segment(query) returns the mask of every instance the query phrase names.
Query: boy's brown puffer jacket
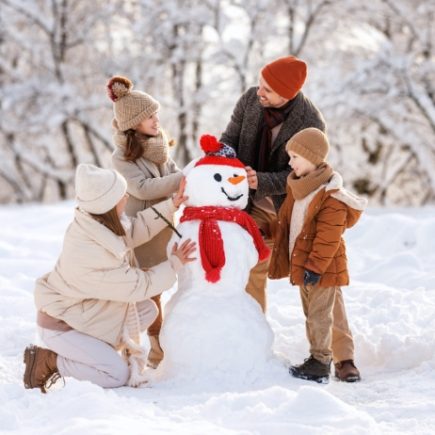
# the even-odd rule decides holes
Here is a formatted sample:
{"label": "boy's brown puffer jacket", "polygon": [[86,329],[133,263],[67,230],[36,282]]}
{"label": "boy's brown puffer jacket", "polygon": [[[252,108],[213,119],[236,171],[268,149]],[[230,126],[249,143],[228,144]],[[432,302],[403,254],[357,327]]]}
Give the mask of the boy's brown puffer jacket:
{"label": "boy's brown puffer jacket", "polygon": [[269,278],[278,279],[289,276],[292,285],[303,285],[303,277],[305,268],[321,275],[319,286],[325,287],[349,285],[345,244],[342,235],[346,228],[352,227],[358,220],[367,201],[352,194],[342,188],[342,177],[336,172],[330,182],[316,194],[307,209],[302,230],[296,239],[290,262],[289,253],[289,229],[294,200],[291,190],[287,189],[287,196],[279,211],[277,228],[269,271]]}

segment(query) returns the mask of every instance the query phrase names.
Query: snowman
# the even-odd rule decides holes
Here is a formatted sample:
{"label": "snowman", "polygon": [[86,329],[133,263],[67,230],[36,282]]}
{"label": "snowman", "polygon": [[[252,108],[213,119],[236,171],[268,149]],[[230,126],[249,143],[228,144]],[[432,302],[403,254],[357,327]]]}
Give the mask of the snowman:
{"label": "snowman", "polygon": [[192,162],[185,168],[186,182],[185,193],[188,199],[177,229],[180,236],[174,234],[167,246],[170,253],[174,244],[190,238],[197,244],[196,260],[184,266],[178,276],[178,289],[166,305],[164,322],[160,337],[165,356],[159,371],[165,375],[196,379],[206,376],[221,380],[227,377],[256,377],[271,355],[273,334],[259,305],[245,290],[251,268],[260,260],[267,258],[269,252],[253,219],[243,210],[247,205],[249,189],[244,165],[236,157],[235,151],[230,147],[217,141],[212,135],[201,136],[200,144],[206,156]]}

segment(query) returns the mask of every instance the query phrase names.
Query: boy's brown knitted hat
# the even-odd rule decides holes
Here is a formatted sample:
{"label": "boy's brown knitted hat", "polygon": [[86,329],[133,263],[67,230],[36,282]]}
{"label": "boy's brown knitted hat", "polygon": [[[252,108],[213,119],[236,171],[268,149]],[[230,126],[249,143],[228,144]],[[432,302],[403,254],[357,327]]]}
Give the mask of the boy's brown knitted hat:
{"label": "boy's brown knitted hat", "polygon": [[133,84],[128,78],[120,76],[114,76],[109,81],[107,85],[107,89],[109,97],[113,102],[113,108],[118,127],[122,132],[135,127],[160,109],[160,104],[151,96],[144,92],[133,90]]}
{"label": "boy's brown knitted hat", "polygon": [[314,164],[317,165],[325,161],[330,148],[327,136],[320,130],[316,128],[311,127],[300,131],[290,138],[286,145],[287,152],[291,151],[303,157]]}

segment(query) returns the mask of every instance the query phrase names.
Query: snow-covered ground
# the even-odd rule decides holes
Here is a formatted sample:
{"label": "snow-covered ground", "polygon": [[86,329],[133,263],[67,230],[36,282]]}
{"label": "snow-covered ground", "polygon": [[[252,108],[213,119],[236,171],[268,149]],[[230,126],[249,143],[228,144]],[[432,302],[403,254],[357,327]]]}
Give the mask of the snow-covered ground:
{"label": "snow-covered ground", "polygon": [[306,434],[435,434],[435,208],[415,209],[370,209],[356,226],[346,233],[352,283],[344,292],[350,324],[355,338],[357,363],[364,379],[359,384],[345,384],[331,380],[328,386],[292,379],[287,370],[289,363],[301,363],[307,352],[303,317],[297,291],[284,280],[269,283],[269,304],[268,319],[275,334],[274,357],[267,371],[256,374],[248,381],[227,374],[224,381],[210,373],[210,378],[197,384],[167,379],[141,389],[122,388],[114,390],[104,390],[89,383],[67,379],[65,387],[58,386],[46,396],[35,390],[25,390],[22,384],[22,353],[25,346],[35,340],[35,313],[32,294],[34,280],[52,267],[60,250],[64,231],[72,216],[73,202],[50,206],[13,206],[0,209],[0,433],[29,434],[190,434],[265,434],[269,435]]}

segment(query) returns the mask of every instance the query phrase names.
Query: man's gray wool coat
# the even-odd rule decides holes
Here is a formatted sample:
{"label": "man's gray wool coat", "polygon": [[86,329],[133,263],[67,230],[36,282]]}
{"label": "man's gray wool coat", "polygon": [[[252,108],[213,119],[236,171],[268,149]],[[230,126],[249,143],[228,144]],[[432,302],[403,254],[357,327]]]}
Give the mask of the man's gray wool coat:
{"label": "man's gray wool coat", "polygon": [[[286,180],[290,170],[288,163],[289,159],[285,146],[288,140],[299,131],[309,127],[313,127],[326,131],[326,125],[322,115],[315,105],[299,91],[294,105],[287,118],[284,122],[272,146],[270,160],[269,172],[258,172],[258,189],[251,192],[251,199],[259,199],[266,196],[271,196],[277,212],[285,197],[286,191]],[[256,94],[258,87],[250,87],[240,98],[236,105],[227,128],[221,137],[220,141],[234,148],[239,159],[247,166],[254,166],[256,159],[258,137],[263,119],[263,109]]]}

